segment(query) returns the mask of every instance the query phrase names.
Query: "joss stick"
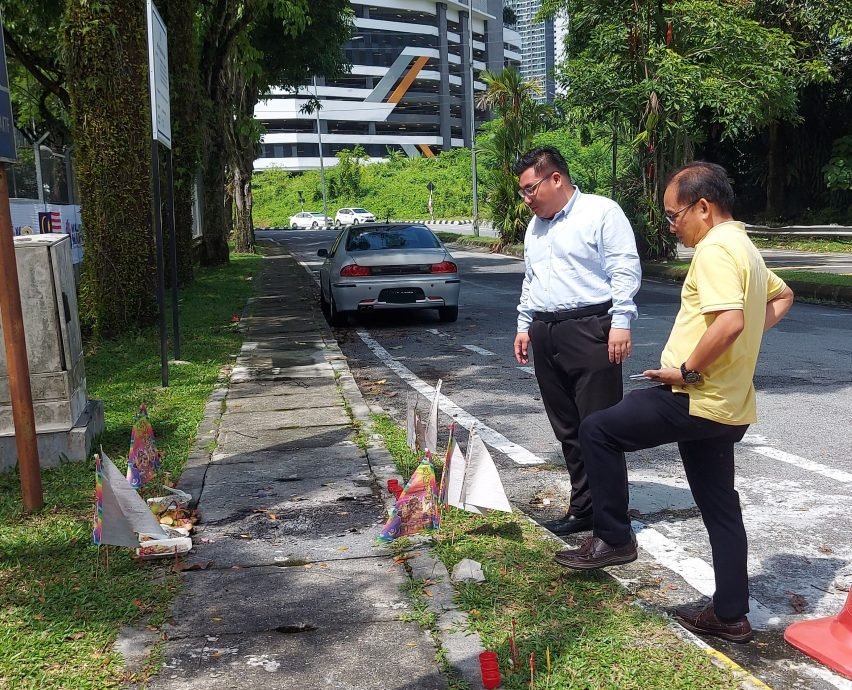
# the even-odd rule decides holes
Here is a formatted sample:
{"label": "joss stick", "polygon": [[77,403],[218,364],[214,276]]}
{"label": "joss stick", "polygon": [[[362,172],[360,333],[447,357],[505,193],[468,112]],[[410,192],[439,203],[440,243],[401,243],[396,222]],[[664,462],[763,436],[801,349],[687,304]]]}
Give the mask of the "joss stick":
{"label": "joss stick", "polygon": [[548,645],[546,648],[546,667],[548,676],[549,676],[551,672],[551,668],[550,649]]}
{"label": "joss stick", "polygon": [[534,682],[534,677],[536,670],[535,652],[531,652],[529,660],[530,668],[530,690],[534,690],[535,680]]}
{"label": "joss stick", "polygon": [[511,636],[510,649],[512,657],[512,666],[514,670],[518,670],[519,666],[518,650],[515,638],[516,628],[516,622],[513,617],[511,621],[512,627],[512,632]]}

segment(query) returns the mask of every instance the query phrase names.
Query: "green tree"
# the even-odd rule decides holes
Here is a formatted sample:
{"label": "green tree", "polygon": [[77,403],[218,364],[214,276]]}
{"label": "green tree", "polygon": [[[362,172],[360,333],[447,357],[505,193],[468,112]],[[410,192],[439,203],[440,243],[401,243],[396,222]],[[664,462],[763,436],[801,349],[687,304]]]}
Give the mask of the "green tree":
{"label": "green tree", "polygon": [[495,119],[483,128],[483,134],[477,141],[480,159],[484,166],[483,185],[486,192],[485,196],[492,222],[499,230],[502,244],[511,244],[521,240],[530,216],[529,210],[517,194],[517,178],[513,171],[513,166],[523,153],[532,147],[533,137],[543,128],[549,113],[547,107],[535,101],[533,97],[540,94],[540,87],[534,82],[525,80],[517,70],[510,67],[497,74],[487,71],[482,72],[479,78],[487,87],[477,100],[478,107],[494,112]]}
{"label": "green tree", "polygon": [[670,255],[674,243],[661,214],[662,181],[667,172],[693,157],[695,148],[709,137],[731,139],[751,134],[774,121],[792,121],[798,117],[798,87],[825,77],[825,67],[819,60],[801,60],[794,40],[784,31],[761,24],[750,15],[751,3],[734,0],[686,0],[664,3],[654,0],[545,0],[543,11],[548,16],[565,9],[573,21],[567,60],[559,67],[558,80],[567,88],[566,105],[577,119],[627,127],[635,147],[630,176],[639,181],[641,195],[633,221],[638,226],[643,254],[654,257]]}
{"label": "green tree", "polygon": [[235,246],[238,251],[254,251],[253,196],[252,192],[253,162],[257,155],[262,130],[254,116],[254,108],[263,94],[274,88],[294,91],[313,75],[331,78],[341,75],[346,66],[343,47],[351,33],[351,11],[347,0],[326,0],[321,3],[276,0],[256,9],[256,16],[237,42],[238,48],[232,53],[225,72],[230,116],[226,118],[226,140],[228,151],[229,185],[234,201],[234,228]]}
{"label": "green tree", "polygon": [[98,334],[107,336],[151,322],[156,314],[154,245],[150,221],[150,134],[147,80],[148,72],[145,18],[142,6],[134,0],[68,0],[65,12],[63,37],[67,61],[67,74],[86,247],[82,268],[81,319]]}

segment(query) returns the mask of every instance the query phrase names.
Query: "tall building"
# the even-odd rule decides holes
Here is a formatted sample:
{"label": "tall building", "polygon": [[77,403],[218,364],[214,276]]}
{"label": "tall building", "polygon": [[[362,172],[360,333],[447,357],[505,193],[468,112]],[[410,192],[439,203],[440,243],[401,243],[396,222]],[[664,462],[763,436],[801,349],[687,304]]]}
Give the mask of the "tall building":
{"label": "tall building", "polygon": [[[472,34],[473,89],[477,94],[486,88],[475,76],[484,69],[500,72],[506,64],[521,68],[521,36],[517,31],[503,26],[503,0],[374,0],[367,2],[353,1],[355,32],[346,47],[346,56],[352,67],[350,74],[335,80],[318,79],[292,93],[274,91],[255,108],[255,116],[266,127],[255,169],[278,168],[295,171],[319,168],[321,141],[323,165],[335,165],[337,152],[361,144],[371,160],[383,160],[392,149],[410,156],[434,156],[438,151],[470,145],[471,81],[470,59]],[[302,109],[312,94],[323,104],[318,114],[306,114]],[[486,113],[476,111],[478,123]]]}
{"label": "tall building", "polygon": [[542,94],[540,100],[552,101],[557,91],[553,72],[555,66],[557,53],[561,54],[562,46],[557,46],[554,21],[536,22],[536,16],[541,8],[541,0],[506,0],[506,4],[514,10],[517,18],[516,29],[521,37],[521,53],[522,57],[520,70],[525,79],[538,82],[541,86]]}

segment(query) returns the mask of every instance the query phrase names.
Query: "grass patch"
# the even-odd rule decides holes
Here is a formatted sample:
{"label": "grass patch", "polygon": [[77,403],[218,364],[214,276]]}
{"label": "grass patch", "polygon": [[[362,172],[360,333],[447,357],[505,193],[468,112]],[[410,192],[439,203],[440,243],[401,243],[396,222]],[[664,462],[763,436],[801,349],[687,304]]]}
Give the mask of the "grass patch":
{"label": "grass patch", "polygon": [[[111,547],[109,574],[103,571],[103,548],[99,578],[94,579],[97,548],[90,543],[94,500],[94,462],[67,464],[41,472],[46,506],[41,513],[23,516],[17,472],[0,476],[0,688],[31,690],[116,688],[126,683],[143,680],[152,667],[136,677],[126,673],[118,656],[109,650],[122,624],[159,626],[163,621],[179,585],[179,577],[170,573],[171,564],[141,563],[132,559],[130,549]],[[147,404],[159,448],[164,454],[162,478],[145,487],[144,495],[155,495],[163,480],[176,479],[181,473],[208,398],[221,369],[239,349],[241,339],[230,317],[239,313],[253,290],[251,278],[262,260],[257,256],[233,255],[229,267],[199,270],[194,284],[181,293],[182,358],[190,364],[171,367],[169,389],[161,389],[158,334],[156,326],[112,341],[87,344],[86,363],[89,398],[104,400],[106,428],[101,440],[107,453],[125,470],[133,417],[140,403]]]}
{"label": "grass patch", "polygon": [[757,248],[786,249],[819,253],[852,253],[852,238],[822,239],[798,238],[771,236],[762,236],[748,235]]}
{"label": "grass patch", "polygon": [[[518,512],[479,516],[451,508],[444,513],[440,532],[432,537],[433,550],[450,571],[463,557],[482,562],[486,582],[456,586],[458,604],[468,613],[470,624],[480,635],[485,648],[497,651],[506,689],[609,688],[647,690],[653,688],[736,688],[739,681],[728,671],[715,666],[706,654],[671,633],[664,618],[646,612],[633,603],[632,597],[602,573],[573,573],[553,564],[552,555],[559,546],[546,538]],[[374,416],[374,429],[382,434],[402,476],[408,477],[416,465],[416,458],[405,445],[405,432],[388,417]],[[509,641],[513,618],[516,623],[516,640],[519,650],[519,670],[511,671]],[[531,687],[528,660],[534,651],[538,669]],[[414,582],[410,589],[417,596],[423,584]],[[548,674],[545,655],[550,649],[551,669]],[[415,606],[414,618],[420,619],[422,612]]]}
{"label": "grass patch", "polygon": [[784,270],[774,271],[786,282],[798,282],[822,285],[843,286],[849,287],[852,286],[852,275],[847,275],[807,271]]}

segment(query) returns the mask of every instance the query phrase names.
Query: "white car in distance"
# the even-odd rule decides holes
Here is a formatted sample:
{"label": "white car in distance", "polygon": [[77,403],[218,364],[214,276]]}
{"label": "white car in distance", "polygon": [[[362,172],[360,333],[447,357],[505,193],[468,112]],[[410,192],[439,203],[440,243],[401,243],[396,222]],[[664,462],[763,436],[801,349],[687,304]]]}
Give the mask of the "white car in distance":
{"label": "white car in distance", "polygon": [[322,227],[326,227],[330,224],[328,217],[319,212],[304,212],[304,211],[290,217],[289,222],[291,229],[318,229]]}
{"label": "white car in distance", "polygon": [[337,211],[334,222],[336,227],[344,225],[351,225],[368,222],[376,222],[375,215],[365,209],[357,207],[352,207],[348,208],[342,208]]}

